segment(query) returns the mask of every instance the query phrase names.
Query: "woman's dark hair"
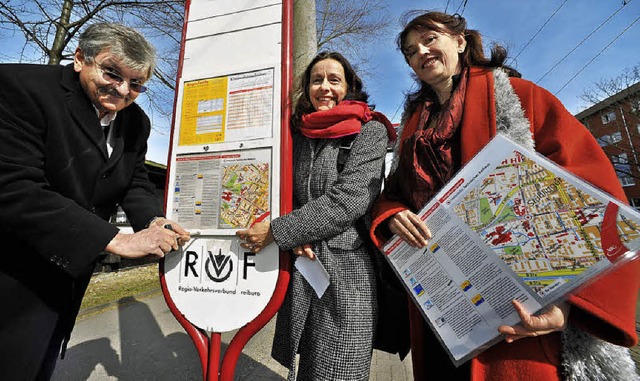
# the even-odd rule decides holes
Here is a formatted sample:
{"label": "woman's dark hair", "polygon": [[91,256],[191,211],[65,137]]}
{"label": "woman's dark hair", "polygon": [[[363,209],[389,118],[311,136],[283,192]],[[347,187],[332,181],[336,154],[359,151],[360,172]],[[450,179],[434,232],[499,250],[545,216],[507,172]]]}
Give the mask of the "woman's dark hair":
{"label": "woman's dark hair", "polygon": [[[434,11],[414,11],[405,12],[400,21],[404,27],[398,36],[396,42],[399,49],[403,54],[408,62],[405,52],[405,45],[408,34],[412,31],[424,31],[431,30],[452,35],[463,35],[467,41],[466,49],[460,55],[460,62],[462,67],[477,66],[487,68],[495,68],[499,67],[505,69],[509,76],[521,77],[520,73],[514,69],[504,64],[507,57],[507,49],[497,44],[492,44],[490,51],[490,59],[485,56],[481,35],[477,30],[467,29],[466,21],[460,14],[450,14]],[[437,99],[432,89],[425,83],[416,78],[421,87],[416,91],[407,95],[405,105],[405,112],[412,113],[425,99]]]}
{"label": "woman's dark hair", "polygon": [[353,68],[346,58],[339,53],[335,52],[321,52],[316,55],[308,65],[298,81],[296,88],[297,99],[296,104],[291,121],[291,126],[294,131],[298,130],[303,115],[316,111],[309,96],[310,74],[315,64],[326,59],[332,59],[338,62],[342,65],[345,75],[345,79],[347,86],[347,93],[344,100],[353,100],[367,102],[369,96],[363,89],[363,84]]}

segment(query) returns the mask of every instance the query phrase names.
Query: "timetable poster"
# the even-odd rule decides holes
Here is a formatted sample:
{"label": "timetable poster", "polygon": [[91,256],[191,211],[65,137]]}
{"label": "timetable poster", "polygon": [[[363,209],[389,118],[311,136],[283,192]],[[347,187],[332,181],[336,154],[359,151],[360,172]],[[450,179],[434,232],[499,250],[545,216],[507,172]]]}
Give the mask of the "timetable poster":
{"label": "timetable poster", "polygon": [[270,68],[251,72],[185,82],[183,95],[179,139],[179,145],[184,146],[238,141],[252,139],[268,138],[272,136],[274,97],[274,69]]}

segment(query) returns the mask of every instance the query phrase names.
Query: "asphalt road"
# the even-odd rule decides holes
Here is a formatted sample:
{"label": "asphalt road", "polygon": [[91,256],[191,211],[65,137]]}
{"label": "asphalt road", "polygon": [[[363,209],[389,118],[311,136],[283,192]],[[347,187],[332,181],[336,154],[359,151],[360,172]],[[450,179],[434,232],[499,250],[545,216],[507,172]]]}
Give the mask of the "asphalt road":
{"label": "asphalt road", "polygon": [[[64,360],[59,360],[52,381],[155,380],[187,380],[202,381],[202,371],[194,344],[170,312],[161,294],[157,292],[143,297],[125,299],[107,309],[94,313],[85,311],[77,322]],[[285,379],[288,371],[269,356],[274,329],[275,318],[252,338],[244,349],[236,366],[235,380],[250,380],[273,381]],[[398,357],[374,350],[370,381],[398,381],[411,380],[411,363],[410,354],[402,363]],[[236,332],[222,334],[222,355]],[[636,364],[640,364],[640,348],[637,344],[632,350]],[[639,298],[637,322],[640,322],[640,302]]]}
{"label": "asphalt road", "polygon": [[[155,380],[202,380],[202,371],[194,344],[168,309],[161,294],[157,293],[144,297],[130,298],[100,312],[81,316],[77,322],[68,347],[66,358],[59,361],[53,377],[53,381]],[[235,380],[268,381],[284,380],[288,371],[269,356],[274,329],[275,318],[248,342],[236,366]],[[402,381],[411,379],[411,361],[409,355],[402,363],[398,357],[382,352],[374,351],[370,381]],[[235,333],[235,332],[222,334],[222,354]]]}

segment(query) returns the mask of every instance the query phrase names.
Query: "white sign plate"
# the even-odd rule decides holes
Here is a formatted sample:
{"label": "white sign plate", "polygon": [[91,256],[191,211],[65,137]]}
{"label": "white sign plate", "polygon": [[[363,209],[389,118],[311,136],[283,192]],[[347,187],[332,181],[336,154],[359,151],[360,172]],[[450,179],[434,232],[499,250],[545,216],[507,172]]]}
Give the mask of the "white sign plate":
{"label": "white sign plate", "polygon": [[168,289],[172,290],[171,294],[173,302],[191,323],[209,332],[227,332],[238,328],[249,322],[263,310],[273,293],[278,274],[278,247],[273,244],[265,248],[257,255],[241,248],[237,239],[218,239],[196,238],[179,251],[172,252],[165,257],[165,280]]}

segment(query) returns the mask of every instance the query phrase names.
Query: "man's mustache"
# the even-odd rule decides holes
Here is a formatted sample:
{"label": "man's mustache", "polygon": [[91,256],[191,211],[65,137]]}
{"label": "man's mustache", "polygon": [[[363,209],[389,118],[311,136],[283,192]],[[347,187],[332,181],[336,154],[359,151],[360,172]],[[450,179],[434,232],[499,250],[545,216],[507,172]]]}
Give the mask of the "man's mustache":
{"label": "man's mustache", "polygon": [[98,87],[98,92],[102,95],[109,95],[115,97],[122,98],[126,98],[120,94],[117,90],[116,88],[109,86]]}

